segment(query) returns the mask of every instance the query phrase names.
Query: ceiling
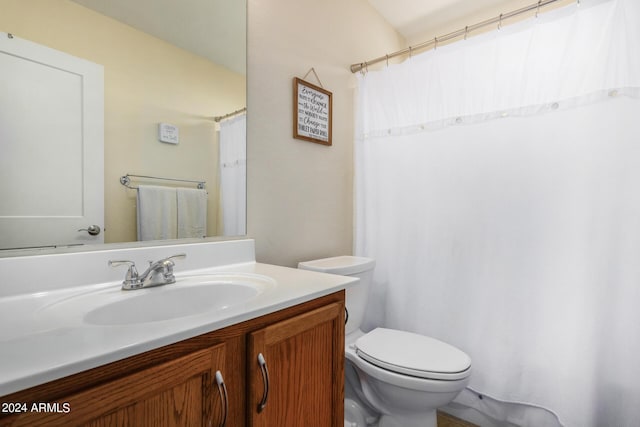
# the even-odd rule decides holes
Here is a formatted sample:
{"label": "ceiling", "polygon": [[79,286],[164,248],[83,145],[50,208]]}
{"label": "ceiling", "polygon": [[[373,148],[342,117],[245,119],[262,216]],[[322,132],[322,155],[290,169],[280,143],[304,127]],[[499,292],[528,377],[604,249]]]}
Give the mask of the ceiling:
{"label": "ceiling", "polygon": [[[245,74],[246,64],[246,1],[233,0],[71,0],[77,3],[180,47],[205,57],[238,73]],[[367,0],[409,44],[418,43],[463,27],[536,2],[532,0]]]}
{"label": "ceiling", "polygon": [[179,47],[197,54],[240,74],[246,74],[246,2],[234,0],[71,0],[84,6]]}
{"label": "ceiling", "polygon": [[[443,35],[434,31],[441,30],[454,22],[458,25],[454,28],[449,27],[447,32],[455,31],[467,25],[471,25],[488,18],[496,16],[501,13],[511,11],[535,2],[530,0],[405,0],[367,0],[409,43],[415,43],[418,36],[428,34],[428,38]],[[469,19],[463,23],[458,23],[465,18]]]}

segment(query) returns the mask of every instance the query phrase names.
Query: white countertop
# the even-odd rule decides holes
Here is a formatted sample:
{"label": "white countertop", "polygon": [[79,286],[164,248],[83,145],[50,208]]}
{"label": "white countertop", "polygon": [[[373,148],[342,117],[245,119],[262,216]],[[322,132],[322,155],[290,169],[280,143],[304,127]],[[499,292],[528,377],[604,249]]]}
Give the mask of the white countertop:
{"label": "white countertop", "polygon": [[[265,275],[275,280],[275,284],[253,298],[240,304],[219,310],[174,319],[126,325],[103,326],[84,323],[82,310],[63,310],[52,317],[50,309],[45,317],[44,308],[57,301],[88,291],[120,288],[121,280],[91,285],[0,297],[0,396],[5,395],[170,344],[174,343],[339,291],[357,282],[357,278],[345,277],[252,262],[234,264],[187,271],[176,271],[177,284],[164,286],[178,286],[180,277],[188,275],[227,272]],[[158,287],[137,291],[124,291],[134,296],[136,292],[151,292]]]}

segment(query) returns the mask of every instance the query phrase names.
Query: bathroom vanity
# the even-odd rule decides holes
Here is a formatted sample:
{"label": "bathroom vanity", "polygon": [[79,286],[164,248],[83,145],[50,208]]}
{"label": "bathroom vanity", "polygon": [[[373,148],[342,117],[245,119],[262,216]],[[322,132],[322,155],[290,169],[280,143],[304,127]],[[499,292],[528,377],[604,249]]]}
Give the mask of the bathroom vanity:
{"label": "bathroom vanity", "polygon": [[[256,263],[252,259],[253,241],[247,240],[159,248],[162,253],[183,249],[192,264],[180,275],[180,264],[176,263],[177,282],[166,287],[188,289],[194,278],[224,277],[231,284],[229,277],[269,278],[274,281],[255,295],[224,307],[189,315],[164,314],[166,318],[146,320],[144,303],[139,305],[139,319],[127,316],[126,305],[114,305],[119,309],[123,306],[124,325],[119,318],[89,316],[112,302],[115,295],[126,300],[160,295],[161,287],[136,291],[119,291],[119,282],[60,290],[41,291],[37,294],[7,296],[0,298],[0,317],[22,333],[3,331],[0,339],[0,426],[40,425],[225,426],[343,426],[344,304],[344,289],[354,283],[354,279]],[[115,255],[135,257],[135,253],[99,254],[84,254],[90,264]],[[237,254],[230,259],[223,247],[225,243]],[[87,295],[95,295],[102,301],[93,306]],[[176,298],[179,291],[170,290],[169,297]],[[82,297],[78,305],[69,302]],[[50,311],[59,311],[56,318]]]}

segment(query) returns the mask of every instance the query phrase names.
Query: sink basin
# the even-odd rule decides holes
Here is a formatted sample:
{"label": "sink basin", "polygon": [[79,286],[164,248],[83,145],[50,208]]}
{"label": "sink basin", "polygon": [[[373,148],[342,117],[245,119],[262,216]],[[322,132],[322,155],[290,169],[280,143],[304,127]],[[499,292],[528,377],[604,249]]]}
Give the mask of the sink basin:
{"label": "sink basin", "polygon": [[46,307],[44,311],[49,314],[56,313],[67,313],[71,310],[77,310],[83,317],[84,323],[107,326],[128,325],[151,322],[164,321],[197,315],[217,310],[224,310],[249,301],[275,284],[274,280],[265,276],[241,273],[243,274],[217,274],[195,275],[179,278],[173,284],[132,291],[111,288],[106,290],[89,292],[58,301]]}
{"label": "sink basin", "polygon": [[181,287],[173,287],[169,285],[165,288],[150,289],[146,295],[133,295],[128,298],[103,305],[86,313],[84,319],[87,323],[99,325],[121,325],[168,320],[202,313],[207,311],[224,309],[246,301],[256,296],[259,292],[259,288],[245,283],[221,283],[216,280],[208,281],[196,285]]}

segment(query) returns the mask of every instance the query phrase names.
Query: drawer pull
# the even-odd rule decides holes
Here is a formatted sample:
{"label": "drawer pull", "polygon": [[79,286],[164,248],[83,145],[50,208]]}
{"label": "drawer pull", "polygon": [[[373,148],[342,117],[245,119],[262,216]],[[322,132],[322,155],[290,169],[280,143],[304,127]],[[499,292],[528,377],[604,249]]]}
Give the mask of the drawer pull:
{"label": "drawer pull", "polygon": [[258,405],[258,413],[262,412],[266,406],[269,392],[269,375],[266,362],[262,353],[258,353],[258,361],[262,375],[264,387],[263,396],[261,401]]}
{"label": "drawer pull", "polygon": [[227,419],[228,413],[228,395],[225,383],[222,375],[220,371],[216,371],[215,376],[215,381],[217,385],[221,400],[221,404],[223,412],[222,420],[219,427],[225,427]]}

